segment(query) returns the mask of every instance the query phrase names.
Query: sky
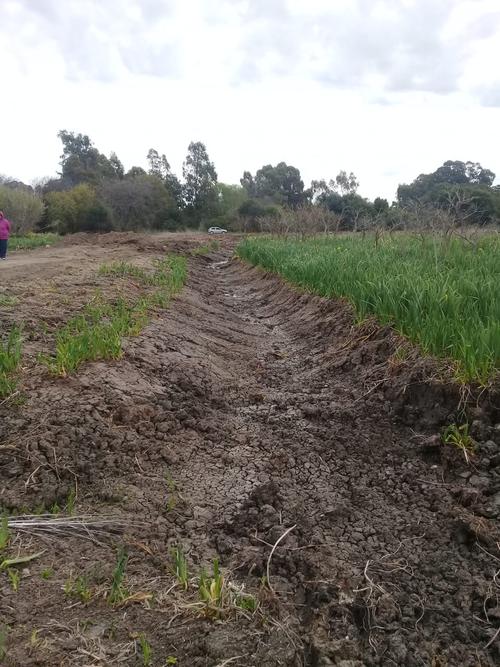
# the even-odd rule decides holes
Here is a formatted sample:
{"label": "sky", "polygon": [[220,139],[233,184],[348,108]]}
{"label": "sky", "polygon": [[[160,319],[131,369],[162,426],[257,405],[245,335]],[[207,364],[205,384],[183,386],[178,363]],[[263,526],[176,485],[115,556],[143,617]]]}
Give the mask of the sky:
{"label": "sky", "polygon": [[333,179],[341,168],[356,173],[362,196],[394,198],[398,184],[434,170],[448,159],[479,162],[500,175],[500,0],[64,0],[0,0],[0,173],[28,182],[57,173],[62,148],[56,133],[62,129],[88,134],[101,153],[116,152],[126,167],[146,165],[146,153],[151,146],[164,154],[180,176],[189,141],[204,141],[222,182],[238,183],[243,171],[284,161],[299,168],[307,187],[312,179]]}

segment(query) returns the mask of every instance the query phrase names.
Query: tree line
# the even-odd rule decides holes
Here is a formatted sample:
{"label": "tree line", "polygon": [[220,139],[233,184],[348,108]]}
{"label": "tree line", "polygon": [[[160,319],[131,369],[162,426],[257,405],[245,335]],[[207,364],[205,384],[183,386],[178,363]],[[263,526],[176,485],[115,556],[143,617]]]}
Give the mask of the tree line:
{"label": "tree line", "polygon": [[58,178],[41,180],[32,186],[0,176],[0,208],[14,221],[16,234],[38,229],[60,233],[153,230],[205,229],[215,224],[231,230],[294,232],[345,230],[357,231],[380,227],[399,228],[498,224],[500,217],[500,186],[493,185],[496,174],[474,162],[447,161],[433,173],[420,175],[412,183],[399,185],[394,203],[378,196],[373,202],[358,194],[359,182],[354,174],[341,171],[332,180],[314,180],[306,188],[298,168],[280,161],[276,166],[265,165],[253,174],[245,170],[238,185],[221,183],[203,142],[190,142],[182,171],[182,180],[173,172],[165,155],[152,148],[147,153],[148,170],[135,166],[126,171],[115,152],[107,156],[97,149],[88,136],[62,130],[58,134],[63,147]]}

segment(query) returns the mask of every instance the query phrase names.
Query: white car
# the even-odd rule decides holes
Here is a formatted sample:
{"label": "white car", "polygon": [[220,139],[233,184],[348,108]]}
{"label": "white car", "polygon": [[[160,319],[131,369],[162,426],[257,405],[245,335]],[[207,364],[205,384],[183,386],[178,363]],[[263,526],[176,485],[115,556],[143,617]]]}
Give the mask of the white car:
{"label": "white car", "polygon": [[211,227],[208,229],[208,233],[211,234],[223,234],[227,233],[227,230],[219,227]]}

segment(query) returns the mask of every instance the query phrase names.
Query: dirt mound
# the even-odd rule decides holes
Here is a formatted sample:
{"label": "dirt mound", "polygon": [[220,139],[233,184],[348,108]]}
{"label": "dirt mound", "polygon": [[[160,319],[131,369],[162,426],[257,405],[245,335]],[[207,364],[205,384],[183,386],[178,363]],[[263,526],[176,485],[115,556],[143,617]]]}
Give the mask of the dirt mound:
{"label": "dirt mound", "polygon": [[[18,411],[2,405],[0,464],[2,504],[16,512],[65,505],[76,487],[76,513],[115,514],[130,523],[124,539],[130,555],[125,582],[136,600],[114,609],[104,599],[116,563],[113,548],[64,537],[39,545],[37,537],[17,541],[19,551],[46,549],[44,555],[30,565],[15,594],[3,576],[0,614],[11,627],[6,644],[11,665],[80,665],[113,663],[140,664],[138,636],[143,633],[153,648],[153,665],[164,665],[170,655],[181,665],[298,665],[315,666],[496,664],[500,656],[498,582],[500,431],[493,412],[481,407],[473,428],[480,445],[472,466],[467,466],[460,452],[440,444],[436,429],[456,411],[456,396],[444,386],[428,399],[429,385],[401,400],[399,387],[418,385],[411,365],[395,363],[394,355],[400,344],[392,332],[369,323],[355,328],[350,307],[295,292],[278,280],[229,259],[227,251],[191,259],[189,284],[179,299],[139,337],[130,341],[121,362],[91,364],[71,380],[41,381]],[[170,564],[172,547],[182,545],[192,574],[218,557],[229,581],[251,593],[261,606],[256,613],[225,613],[218,623],[193,610],[193,599],[176,587]],[[84,573],[93,594],[87,602],[64,593],[64,582]],[[54,571],[50,578],[41,577],[47,566]]]}

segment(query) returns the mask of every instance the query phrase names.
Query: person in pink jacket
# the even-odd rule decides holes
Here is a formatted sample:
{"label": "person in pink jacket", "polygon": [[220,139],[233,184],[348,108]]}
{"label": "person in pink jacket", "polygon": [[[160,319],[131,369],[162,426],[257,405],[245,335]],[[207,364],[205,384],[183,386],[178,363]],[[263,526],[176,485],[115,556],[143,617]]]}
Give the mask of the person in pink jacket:
{"label": "person in pink jacket", "polygon": [[9,220],[5,217],[2,211],[0,211],[0,260],[5,260],[7,252],[8,241],[10,234],[11,228],[11,224]]}

